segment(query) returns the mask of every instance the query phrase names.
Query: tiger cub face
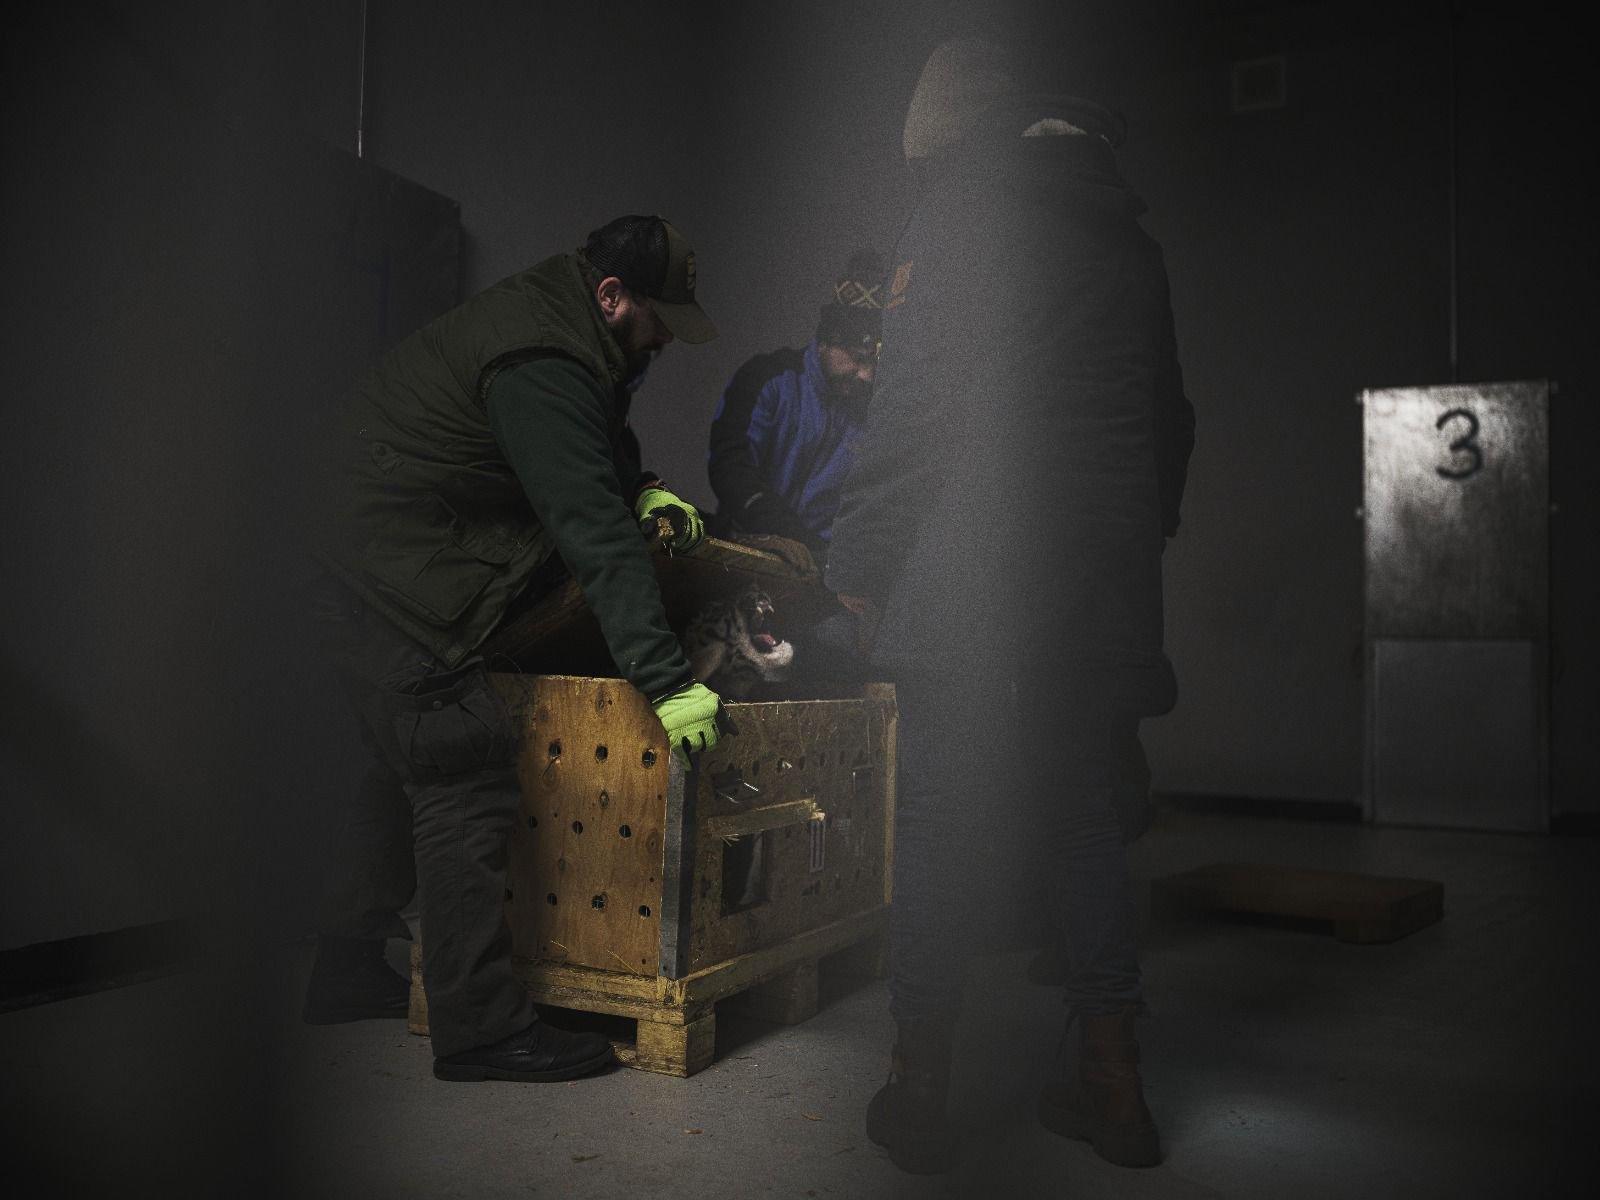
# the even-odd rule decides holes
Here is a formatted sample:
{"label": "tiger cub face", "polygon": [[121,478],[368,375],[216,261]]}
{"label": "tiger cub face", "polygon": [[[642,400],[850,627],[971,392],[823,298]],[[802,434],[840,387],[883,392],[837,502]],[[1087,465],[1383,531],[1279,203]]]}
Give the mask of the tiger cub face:
{"label": "tiger cub face", "polygon": [[684,644],[695,677],[732,702],[751,698],[764,685],[787,680],[794,662],[794,646],[777,633],[775,623],[776,612],[769,596],[753,582],[735,596],[707,602],[685,629]]}

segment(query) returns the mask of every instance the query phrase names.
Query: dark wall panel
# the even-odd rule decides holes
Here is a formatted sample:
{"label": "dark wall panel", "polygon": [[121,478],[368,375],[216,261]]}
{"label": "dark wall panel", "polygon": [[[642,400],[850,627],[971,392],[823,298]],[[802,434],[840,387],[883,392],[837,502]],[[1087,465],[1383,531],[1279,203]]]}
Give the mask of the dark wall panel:
{"label": "dark wall panel", "polygon": [[318,142],[283,96],[320,78],[314,57],[294,58],[294,13],[129,11],[107,6],[40,17],[27,41],[7,41],[4,202],[6,435],[0,442],[7,585],[0,597],[0,674],[9,703],[0,730],[9,824],[0,844],[0,948],[192,916],[237,944],[254,923],[284,935],[307,927],[323,820],[356,766],[354,734],[315,652],[303,592],[312,573],[302,532],[318,515],[310,466],[333,402],[353,372],[399,334],[453,303],[459,291],[459,213],[454,203]]}

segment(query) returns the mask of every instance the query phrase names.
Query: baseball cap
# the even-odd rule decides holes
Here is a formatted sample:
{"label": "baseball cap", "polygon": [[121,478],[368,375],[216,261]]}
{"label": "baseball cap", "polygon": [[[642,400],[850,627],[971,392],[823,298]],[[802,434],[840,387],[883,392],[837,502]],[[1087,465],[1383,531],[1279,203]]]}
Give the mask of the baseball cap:
{"label": "baseball cap", "polygon": [[716,327],[695,299],[696,267],[694,252],[680,230],[658,215],[633,215],[618,218],[590,234],[581,253],[595,269],[620,279],[632,290],[643,295],[674,337],[691,344],[705,343],[716,337]]}

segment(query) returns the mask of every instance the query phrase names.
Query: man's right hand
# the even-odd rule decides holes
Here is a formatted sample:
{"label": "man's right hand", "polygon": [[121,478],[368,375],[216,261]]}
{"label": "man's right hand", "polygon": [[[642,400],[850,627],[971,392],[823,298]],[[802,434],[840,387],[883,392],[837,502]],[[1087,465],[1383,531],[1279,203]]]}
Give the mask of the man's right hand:
{"label": "man's right hand", "polygon": [[642,530],[648,534],[656,528],[660,519],[666,520],[672,532],[669,547],[673,553],[682,553],[694,549],[704,539],[704,524],[702,516],[692,504],[657,484],[642,489],[635,502],[635,513]]}
{"label": "man's right hand", "polygon": [[876,604],[868,597],[837,593],[836,600],[856,618],[856,652],[864,658],[870,658],[874,646],[881,613]]}
{"label": "man's right hand", "polygon": [[716,745],[722,733],[737,733],[718,695],[701,683],[694,682],[652,702],[652,706],[665,731],[668,746],[684,766],[688,766],[690,756],[710,749]]}

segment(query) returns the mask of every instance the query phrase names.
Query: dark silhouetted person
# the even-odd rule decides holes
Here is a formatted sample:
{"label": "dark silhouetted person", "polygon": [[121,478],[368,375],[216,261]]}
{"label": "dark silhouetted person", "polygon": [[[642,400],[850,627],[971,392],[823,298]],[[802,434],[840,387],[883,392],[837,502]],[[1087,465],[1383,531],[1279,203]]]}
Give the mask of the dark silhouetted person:
{"label": "dark silhouetted person", "polygon": [[907,1171],[945,1171],[957,1160],[957,1138],[945,1115],[952,1031],[992,881],[1008,871],[1001,831],[1020,827],[1051,862],[1056,921],[1069,965],[1066,1030],[1080,1029],[1076,1069],[1063,1064],[1039,1101],[1040,1120],[1119,1164],[1142,1167],[1159,1161],[1158,1131],[1143,1098],[1133,1023],[1143,1007],[1132,892],[1116,798],[1139,719],[1170,710],[1177,688],[1163,645],[1161,562],[1164,535],[1175,529],[1194,422],[1179,371],[1163,254],[1137,222],[1144,207],[1115,167],[1121,121],[1090,101],[1029,91],[1001,48],[977,39],[945,43],[927,60],[906,116],[905,150],[920,183],[915,211],[893,255],[876,394],[835,524],[825,580],[844,602],[876,623],[873,665],[896,680],[901,711],[890,991],[897,1032],[890,1077],[867,1111],[867,1131]]}

